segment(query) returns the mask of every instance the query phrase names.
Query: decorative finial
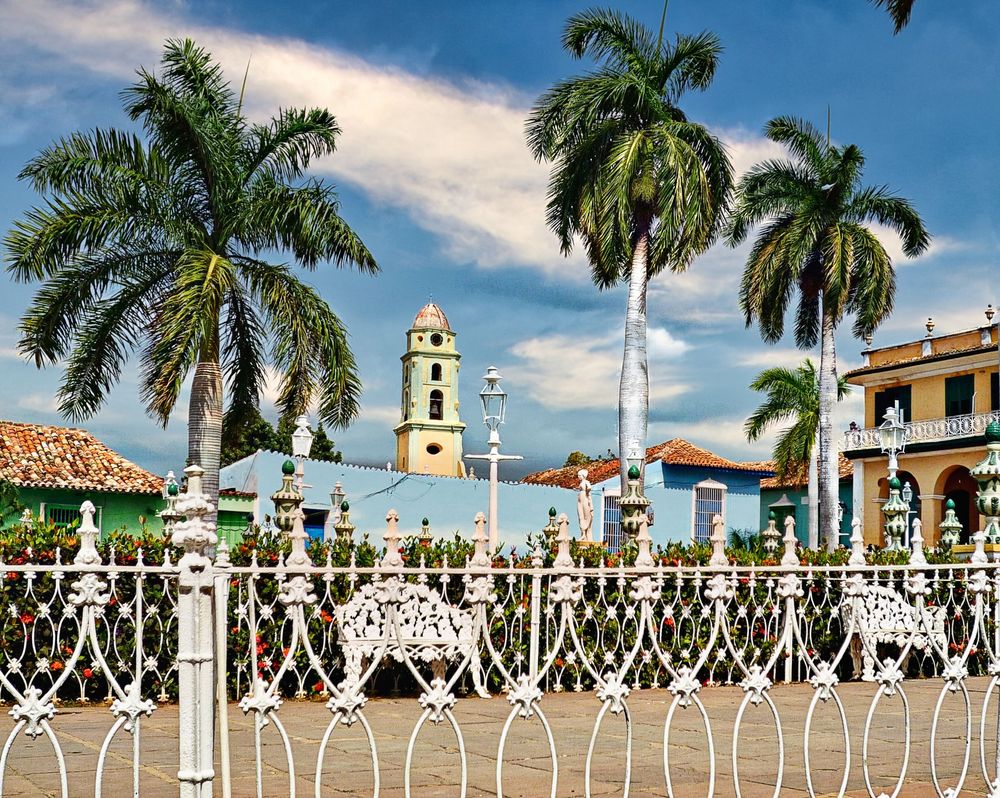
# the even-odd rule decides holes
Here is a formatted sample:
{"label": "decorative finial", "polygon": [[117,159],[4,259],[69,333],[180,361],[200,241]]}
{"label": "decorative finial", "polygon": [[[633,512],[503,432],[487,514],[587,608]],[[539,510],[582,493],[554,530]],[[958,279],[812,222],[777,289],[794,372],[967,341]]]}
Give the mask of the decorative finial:
{"label": "decorative finial", "polygon": [[928,318],[925,324],[925,327],[927,331],[927,337],[930,337],[936,325],[932,317],[928,317]]}
{"label": "decorative finial", "polygon": [[564,513],[558,517],[558,533],[556,537],[556,541],[558,545],[558,549],[554,564],[555,567],[564,568],[573,567],[574,564],[570,552],[569,519],[567,515]]}
{"label": "decorative finial", "polygon": [[988,324],[991,324],[993,318],[995,314],[995,310],[992,304],[988,304],[986,309],[985,314]]}
{"label": "decorative finial", "polygon": [[790,515],[785,518],[784,524],[785,530],[783,542],[784,544],[784,551],[781,562],[781,566],[798,566],[800,563],[796,550],[797,540],[795,533],[795,518]]}
{"label": "decorative finial", "polygon": [[490,542],[485,530],[486,524],[486,515],[482,512],[478,512],[474,518],[475,532],[472,539],[475,547],[475,550],[470,562],[472,566],[480,568],[490,568],[491,562],[487,549]]}
{"label": "decorative finial", "polygon": [[403,567],[403,561],[399,549],[400,535],[398,529],[399,516],[394,509],[390,509],[385,519],[387,526],[386,531],[383,536],[386,546],[386,550],[385,554],[380,562],[380,567],[384,569],[399,569]]}
{"label": "decorative finial", "polygon": [[870,331],[864,334],[864,341],[866,345],[866,349],[870,349],[873,340],[873,336]]}

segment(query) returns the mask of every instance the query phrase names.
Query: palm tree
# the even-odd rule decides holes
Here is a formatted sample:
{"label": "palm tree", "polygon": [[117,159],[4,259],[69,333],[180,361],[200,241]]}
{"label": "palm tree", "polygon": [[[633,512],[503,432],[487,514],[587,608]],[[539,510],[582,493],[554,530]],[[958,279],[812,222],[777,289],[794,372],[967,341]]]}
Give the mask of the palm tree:
{"label": "palm tree", "polygon": [[298,280],[287,263],[265,261],[262,253],[285,250],[309,271],[325,260],[373,274],[379,269],[368,249],[340,216],[338,199],[330,186],[304,175],[313,158],[332,153],[340,130],[333,115],[325,109],[284,109],[267,124],[249,123],[241,113],[242,96],[235,93],[209,54],[189,40],[166,43],[159,76],[140,68],[137,81],[122,93],[126,115],[141,124],[147,138],[111,128],[72,134],[41,151],[20,173],[46,200],[15,224],[6,237],[6,267],[16,280],[42,284],[20,323],[20,348],[40,367],[66,360],[58,407],[68,419],[85,419],[99,410],[131,355],[140,358],[141,397],[149,414],[166,426],[187,377],[193,371],[188,415],[189,461],[205,468],[205,487],[211,495],[217,494],[224,388],[229,397],[226,413],[235,421],[257,407],[268,364],[281,373],[279,410],[294,416],[316,399],[321,419],[340,428],[356,417],[361,386],[344,325],[313,288]]}
{"label": "palm tree", "polygon": [[912,12],[915,0],[871,0],[878,7],[885,7],[894,23],[894,33],[898,34],[909,22]]}
{"label": "palm tree", "polygon": [[645,447],[648,411],[648,383],[646,341],[646,298],[648,281],[665,270],[684,271],[695,256],[708,248],[719,234],[732,185],[732,169],[722,143],[703,126],[689,120],[678,105],[687,90],[705,90],[713,80],[721,48],[715,34],[678,35],[673,43],[664,42],[662,19],[659,39],[635,20],[612,10],[591,10],[569,18],[562,38],[563,47],[578,59],[588,54],[600,63],[596,70],[558,83],[537,100],[526,126],[528,144],[537,160],[552,161],[546,221],[559,238],[564,255],[571,252],[576,235],[583,240],[595,285],[604,290],[628,281],[624,350],[619,399],[619,439],[624,484],[628,452]]}
{"label": "palm tree", "polygon": [[886,187],[864,187],[860,184],[865,158],[857,145],[833,146],[811,124],[789,117],[779,117],[768,122],[765,133],[771,140],[785,145],[794,156],[794,162],[773,159],[756,165],[740,179],[726,238],[733,247],[744,241],[753,227],[762,225],[747,260],[738,299],[748,327],[756,322],[765,341],[775,343],[783,336],[786,311],[795,291],[799,291],[794,334],[798,347],[811,350],[820,341],[819,463],[820,529],[831,547],[837,544],[837,453],[832,440],[832,409],[838,388],[834,332],[847,313],[854,314],[853,334],[859,338],[873,331],[892,313],[896,275],[890,258],[877,236],[866,225],[875,221],[899,233],[905,255],[912,257],[924,251],[931,240],[911,202],[891,194]]}
{"label": "palm tree", "polygon": [[[816,366],[811,359],[807,358],[796,368],[775,367],[763,370],[750,385],[751,390],[766,394],[766,398],[746,420],[743,430],[749,442],[757,441],[770,427],[790,421],[790,426],[784,428],[775,442],[773,450],[776,476],[782,480],[807,474],[811,530],[818,509],[815,461],[815,446],[819,423],[819,381]],[[850,391],[846,378],[839,377],[837,383],[837,400],[842,400]]]}

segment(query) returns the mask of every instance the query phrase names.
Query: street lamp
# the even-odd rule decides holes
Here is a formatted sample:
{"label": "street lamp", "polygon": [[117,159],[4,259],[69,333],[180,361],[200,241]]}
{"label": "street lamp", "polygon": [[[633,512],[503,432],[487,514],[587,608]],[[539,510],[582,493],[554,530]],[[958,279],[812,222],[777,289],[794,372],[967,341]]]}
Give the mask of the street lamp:
{"label": "street lamp", "polygon": [[905,537],[903,542],[904,546],[909,546],[909,540],[911,525],[911,516],[914,512],[912,508],[913,490],[909,481],[906,481],[901,491],[901,498],[907,507],[906,516],[906,528]]}
{"label": "street lamp", "polygon": [[490,449],[489,454],[475,454],[465,455],[466,459],[486,460],[490,463],[489,478],[489,494],[488,519],[490,552],[495,552],[499,544],[498,511],[498,463],[502,460],[522,460],[521,456],[499,454],[500,443],[499,428],[505,421],[507,395],[500,385],[502,378],[498,369],[494,366],[490,366],[483,377],[485,384],[479,395],[482,408],[484,425],[488,428],[489,432],[487,443]]}
{"label": "street lamp", "polygon": [[296,428],[291,436],[292,442],[292,453],[297,462],[296,475],[296,486],[301,494],[303,486],[304,470],[304,460],[308,458],[314,438],[309,426],[309,421],[307,415],[303,414],[296,418]]}
{"label": "street lamp", "polygon": [[892,407],[886,410],[883,423],[878,427],[882,452],[888,454],[889,458],[888,468],[890,478],[895,477],[898,467],[898,453],[903,451],[905,447],[906,429],[903,423],[903,412],[897,400]]}
{"label": "street lamp", "polygon": [[335,536],[335,525],[339,522],[341,514],[341,506],[346,497],[340,482],[338,480],[330,494],[331,508],[324,526],[324,540],[328,542],[332,540]]}

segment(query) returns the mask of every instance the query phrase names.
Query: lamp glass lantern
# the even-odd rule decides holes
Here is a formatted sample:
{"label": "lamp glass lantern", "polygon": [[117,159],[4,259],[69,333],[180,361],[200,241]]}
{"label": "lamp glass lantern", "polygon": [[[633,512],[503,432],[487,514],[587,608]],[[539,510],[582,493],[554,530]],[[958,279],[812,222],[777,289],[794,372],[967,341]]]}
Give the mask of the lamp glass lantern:
{"label": "lamp glass lantern", "polygon": [[498,369],[494,366],[490,366],[484,376],[485,384],[479,395],[482,407],[484,423],[490,431],[490,441],[499,440],[499,428],[504,422],[506,409],[507,395],[500,385],[501,377]]}
{"label": "lamp glass lantern", "polygon": [[298,458],[307,459],[309,455],[314,438],[309,426],[309,421],[307,416],[303,414],[296,419],[296,428],[291,436],[292,440],[292,452],[294,457]]}
{"label": "lamp glass lantern", "polygon": [[342,504],[346,497],[340,482],[337,482],[330,494],[332,511],[338,513]]}
{"label": "lamp glass lantern", "polygon": [[637,444],[633,444],[628,450],[626,454],[626,461],[629,472],[634,467],[641,471],[644,458],[644,454],[642,450]]}
{"label": "lamp glass lantern", "polygon": [[903,450],[905,445],[905,427],[902,421],[902,411],[897,402],[894,406],[887,409],[884,416],[884,420],[878,429],[883,452],[892,455]]}

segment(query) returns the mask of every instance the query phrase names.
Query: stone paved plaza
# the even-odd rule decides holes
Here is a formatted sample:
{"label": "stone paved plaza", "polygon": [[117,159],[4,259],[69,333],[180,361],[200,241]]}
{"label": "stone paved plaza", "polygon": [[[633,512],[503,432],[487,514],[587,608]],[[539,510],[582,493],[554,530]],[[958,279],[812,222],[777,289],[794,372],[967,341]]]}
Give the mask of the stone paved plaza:
{"label": "stone paved plaza", "polygon": [[[542,703],[554,730],[558,754],[558,796],[584,796],[584,770],[587,748],[599,705],[592,693],[547,695]],[[632,795],[665,796],[662,755],[663,728],[671,696],[664,690],[634,692],[628,699],[634,721]],[[460,698],[455,713],[463,732],[469,757],[469,796],[495,795],[496,744],[510,705],[497,699]],[[379,747],[382,796],[402,796],[406,745],[421,710],[414,698],[370,700],[366,711]],[[54,721],[68,763],[71,796],[91,796],[99,746],[110,724],[106,708],[69,706]],[[541,726],[534,720],[514,724],[505,757],[504,795],[530,798],[549,795],[551,770]],[[459,794],[460,769],[455,736],[447,725],[424,727],[415,749],[412,786],[414,796],[453,796]],[[142,727],[142,796],[172,796],[177,794],[177,707],[164,705]],[[777,749],[770,713],[763,707],[749,710],[738,738],[742,794],[748,798],[772,795]],[[372,785],[370,759],[360,726],[336,730],[326,759],[323,795],[371,795]],[[705,739],[694,708],[676,714],[670,747],[671,772],[678,797],[707,794],[708,765]],[[313,796],[316,754],[330,714],[319,702],[288,702],[279,710],[295,751],[297,795]],[[803,721],[814,690],[807,685],[777,685],[772,692],[782,720],[787,760],[782,796],[807,796],[803,765]],[[913,721],[913,742],[904,797],[931,796],[929,756],[930,722],[941,684],[939,679],[906,683]],[[3,788],[4,796],[54,795],[58,787],[51,747],[43,735],[33,742],[22,736],[15,744]],[[903,753],[902,709],[898,698],[882,704],[873,723],[870,755],[875,793],[890,788]],[[717,795],[734,795],[731,757],[733,725],[742,693],[737,687],[705,688],[701,694],[712,719],[716,751]],[[816,793],[822,796],[838,794],[844,745],[832,705],[819,708],[810,737]],[[604,721],[593,762],[593,796],[621,795],[624,770],[625,730],[623,720],[609,715]],[[851,729],[851,775],[848,796],[865,796],[861,762],[862,727],[875,687],[853,682],[840,687]],[[940,778],[951,785],[962,766],[964,723],[960,696],[948,696],[938,740]],[[234,796],[255,795],[252,723],[231,705]],[[278,735],[271,726],[264,730],[265,795],[287,796],[287,771]],[[112,749],[104,795],[131,794],[131,749],[126,737]],[[987,684],[986,679],[970,679],[974,749],[964,795],[985,795],[985,786],[978,767],[978,715]]]}

